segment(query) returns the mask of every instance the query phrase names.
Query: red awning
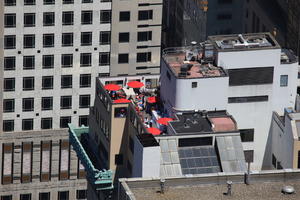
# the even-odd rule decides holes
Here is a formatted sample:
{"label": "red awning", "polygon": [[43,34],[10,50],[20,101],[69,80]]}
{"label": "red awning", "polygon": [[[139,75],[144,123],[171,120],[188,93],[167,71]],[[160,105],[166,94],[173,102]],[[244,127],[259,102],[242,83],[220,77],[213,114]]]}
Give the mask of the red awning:
{"label": "red awning", "polygon": [[150,103],[156,103],[158,101],[158,97],[154,96],[152,97],[148,97],[147,102]]}
{"label": "red awning", "polygon": [[114,99],[113,103],[130,103],[131,101],[127,99],[123,98],[115,100]]}
{"label": "red awning", "polygon": [[159,129],[152,127],[148,128],[147,127],[148,132],[152,134],[153,135],[160,135],[161,131]]}
{"label": "red awning", "polygon": [[121,89],[122,88],[118,85],[114,84],[108,84],[104,86],[105,91],[106,90],[113,91],[117,91]]}
{"label": "red awning", "polygon": [[157,120],[158,123],[164,125],[168,125],[169,120],[170,121],[174,121],[173,120],[172,118],[161,118]]}
{"label": "red awning", "polygon": [[144,86],[144,84],[142,82],[138,81],[130,81],[132,82],[128,82],[127,85],[132,88],[140,88]]}

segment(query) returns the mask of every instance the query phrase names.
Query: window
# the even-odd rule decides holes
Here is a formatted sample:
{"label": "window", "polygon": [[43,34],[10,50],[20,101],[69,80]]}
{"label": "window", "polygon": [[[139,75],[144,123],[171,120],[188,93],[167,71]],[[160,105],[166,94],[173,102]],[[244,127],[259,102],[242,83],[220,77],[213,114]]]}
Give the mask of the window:
{"label": "window", "polygon": [[144,31],[142,32],[138,32],[138,36],[137,41],[139,42],[152,40],[152,31]]}
{"label": "window", "polygon": [[54,66],[54,55],[43,55],[43,59],[42,64],[43,69],[47,69],[55,67]]}
{"label": "window", "polygon": [[60,104],[60,108],[63,109],[71,109],[72,107],[72,96],[61,96]]}
{"label": "window", "polygon": [[122,118],[126,117],[127,113],[127,108],[125,107],[118,107],[114,109],[114,117],[117,118]]}
{"label": "window", "polygon": [[23,77],[23,91],[35,90],[34,89],[34,77]]}
{"label": "window", "polygon": [[88,115],[81,115],[83,116],[79,116],[79,127],[83,125],[86,126],[88,126]]}
{"label": "window", "polygon": [[35,25],[35,13],[24,13],[24,27],[34,27]]}
{"label": "window", "polygon": [[5,132],[9,132],[14,131],[14,120],[3,120],[3,131]]}
{"label": "window", "polygon": [[81,53],[80,56],[80,66],[82,67],[86,67],[91,66],[92,58],[92,54],[90,53]]}
{"label": "window", "polygon": [[69,200],[69,192],[67,191],[59,191],[58,194],[58,200]]}
{"label": "window", "polygon": [[81,35],[81,46],[88,46],[92,45],[92,32],[82,32]]}
{"label": "window", "polygon": [[240,129],[239,132],[240,130],[241,141],[244,142],[253,142],[254,140],[254,129]]}
{"label": "window", "polygon": [[100,13],[100,24],[110,23],[111,21],[111,10],[101,10]]}
{"label": "window", "polygon": [[85,190],[77,190],[76,193],[76,199],[86,199],[87,197],[87,191]]}
{"label": "window", "polygon": [[15,70],[16,60],[17,59],[13,56],[9,56],[11,57],[4,57],[4,70]]}
{"label": "window", "polygon": [[63,0],[63,4],[73,4],[74,2],[74,0]]}
{"label": "window", "polygon": [[35,0],[24,0],[24,5],[35,5]]}
{"label": "window", "polygon": [[60,117],[60,128],[68,128],[68,123],[71,123],[71,116],[63,116],[65,117]]}
{"label": "window", "polygon": [[24,56],[23,59],[23,68],[24,70],[33,69],[35,68],[35,56]]}
{"label": "window", "polygon": [[1,200],[12,200],[12,195],[4,195],[6,196],[1,196]]}
{"label": "window", "polygon": [[197,88],[197,82],[192,82],[192,88]]}
{"label": "window", "polygon": [[61,88],[72,88],[72,75],[62,75],[61,78]]}
{"label": "window", "polygon": [[20,194],[20,200],[31,200],[31,194]]}
{"label": "window", "polygon": [[254,158],[254,150],[245,150],[244,153],[245,157],[245,161],[248,163],[249,162],[253,162]]}
{"label": "window", "polygon": [[91,86],[91,74],[81,74],[80,77],[80,88],[92,87]]}
{"label": "window", "polygon": [[148,20],[153,19],[153,10],[142,10],[144,11],[139,11],[138,14],[138,20]]}
{"label": "window", "polygon": [[23,43],[23,47],[26,48],[35,48],[35,35],[33,34],[27,34],[29,35],[24,35]]}
{"label": "window", "polygon": [[218,14],[217,17],[218,20],[231,20],[232,19],[232,15],[230,14]]}
{"label": "window", "polygon": [[268,101],[268,96],[266,95],[264,96],[255,96],[239,97],[229,97],[228,99],[228,103],[246,103],[257,102],[261,102]]}
{"label": "window", "polygon": [[55,4],[55,0],[44,0],[44,5],[48,5]]}
{"label": "window", "polygon": [[82,3],[93,3],[93,0],[82,0]]}
{"label": "window", "polygon": [[80,95],[79,98],[79,107],[82,108],[88,108],[90,105],[90,95]]}
{"label": "window", "polygon": [[22,122],[22,130],[26,131],[27,130],[33,130],[33,119],[23,119]]}
{"label": "window", "polygon": [[25,112],[33,111],[34,109],[34,98],[23,98],[22,101],[22,111]]}
{"label": "window", "polygon": [[91,11],[82,11],[81,14],[81,24],[83,25],[88,24],[92,24],[93,22],[93,12]]}
{"label": "window", "polygon": [[16,4],[16,0],[5,0],[4,3],[5,1],[5,6],[15,6]]}
{"label": "window", "polygon": [[55,24],[55,13],[53,12],[47,12],[43,13],[43,25],[46,26],[54,26]]}
{"label": "window", "polygon": [[16,14],[14,13],[10,13],[12,14],[5,14],[4,17],[4,27],[7,28],[11,28],[16,27]]}
{"label": "window", "polygon": [[73,33],[62,33],[62,46],[64,47],[69,46],[73,46]]}
{"label": "window", "polygon": [[5,92],[10,91],[15,91],[15,78],[4,78],[4,85],[3,83],[4,87],[4,90]]}
{"label": "window", "polygon": [[119,16],[119,21],[130,21],[130,11],[120,11]]}
{"label": "window", "polygon": [[129,32],[122,32],[124,33],[119,33],[119,43],[125,43],[129,42]]}
{"label": "window", "polygon": [[100,33],[100,37],[99,41],[100,45],[105,45],[110,44],[111,40],[111,32],[109,31],[101,31]]}
{"label": "window", "polygon": [[66,12],[62,12],[62,25],[73,25],[74,18],[74,14],[73,11],[64,11]]}
{"label": "window", "polygon": [[118,165],[122,165],[123,163],[123,155],[121,154],[116,154],[115,157],[115,164]]}
{"label": "window", "polygon": [[15,108],[15,99],[4,99],[3,102],[3,112],[5,113],[10,112],[14,112]]}
{"label": "window", "polygon": [[73,54],[63,54],[62,53],[61,62],[63,68],[68,67],[72,67],[73,63]]}
{"label": "window", "polygon": [[136,63],[137,62],[151,62],[151,52],[146,52],[142,53],[137,53]]}
{"label": "window", "polygon": [[53,108],[53,97],[42,97],[41,102],[41,110],[52,110]]}
{"label": "window", "polygon": [[52,118],[41,118],[41,129],[52,129]]}
{"label": "window", "polygon": [[42,89],[45,90],[49,89],[53,89],[53,76],[42,76]]}
{"label": "window", "polygon": [[129,54],[119,54],[118,57],[118,62],[119,64],[128,63],[129,59],[128,56],[129,58]]}
{"label": "window", "polygon": [[43,37],[43,47],[45,48],[50,47],[54,47],[54,34],[44,34]]}
{"label": "window", "polygon": [[288,85],[288,75],[281,75],[280,78],[280,87],[287,87]]}
{"label": "window", "polygon": [[39,193],[39,200],[50,200],[50,192],[46,192],[44,193]]}
{"label": "window", "polygon": [[110,53],[108,52],[100,52],[99,55],[99,66],[109,65],[110,63]]}
{"label": "window", "polygon": [[4,38],[4,49],[14,49],[16,48],[15,44],[16,46],[16,36],[14,35],[5,35]]}

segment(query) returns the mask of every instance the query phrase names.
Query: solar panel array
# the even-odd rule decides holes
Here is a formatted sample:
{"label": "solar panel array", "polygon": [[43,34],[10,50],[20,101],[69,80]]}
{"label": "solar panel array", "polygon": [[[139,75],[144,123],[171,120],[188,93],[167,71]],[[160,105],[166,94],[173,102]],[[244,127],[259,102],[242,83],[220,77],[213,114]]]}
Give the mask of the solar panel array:
{"label": "solar panel array", "polygon": [[183,174],[196,174],[213,173],[220,172],[220,166],[214,147],[207,147],[209,146],[202,147],[196,146],[198,147],[179,147],[178,150],[180,162]]}

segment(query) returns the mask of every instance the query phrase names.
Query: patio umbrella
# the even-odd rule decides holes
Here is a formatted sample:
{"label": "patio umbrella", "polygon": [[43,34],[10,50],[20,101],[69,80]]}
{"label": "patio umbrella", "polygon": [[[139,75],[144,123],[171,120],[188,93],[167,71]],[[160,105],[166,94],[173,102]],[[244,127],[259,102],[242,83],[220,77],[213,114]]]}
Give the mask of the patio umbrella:
{"label": "patio umbrella", "polygon": [[158,97],[154,96],[152,97],[148,97],[147,100],[148,103],[156,103],[158,101]]}
{"label": "patio umbrella", "polygon": [[164,125],[168,125],[169,120],[170,121],[174,121],[173,120],[172,118],[161,118],[157,120],[158,123]]}
{"label": "patio umbrella", "polygon": [[152,127],[148,128],[147,127],[148,132],[152,134],[153,135],[160,135],[161,131],[159,129]]}
{"label": "patio umbrella", "polygon": [[121,89],[122,88],[118,85],[114,84],[108,84],[104,86],[105,91],[106,90],[113,91],[117,91]]}
{"label": "patio umbrella", "polygon": [[130,103],[131,101],[127,99],[123,98],[115,100],[114,99],[113,103]]}
{"label": "patio umbrella", "polygon": [[130,81],[132,82],[128,82],[127,85],[132,88],[140,88],[144,86],[144,84],[142,82],[138,81]]}

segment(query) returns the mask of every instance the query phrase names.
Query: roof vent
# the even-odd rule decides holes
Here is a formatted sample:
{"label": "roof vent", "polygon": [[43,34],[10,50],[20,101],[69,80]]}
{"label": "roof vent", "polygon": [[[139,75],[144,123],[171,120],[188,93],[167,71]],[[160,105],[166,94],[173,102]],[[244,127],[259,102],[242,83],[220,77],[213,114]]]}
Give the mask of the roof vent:
{"label": "roof vent", "polygon": [[285,194],[294,194],[295,192],[295,190],[293,186],[284,186],[282,189],[282,193]]}

